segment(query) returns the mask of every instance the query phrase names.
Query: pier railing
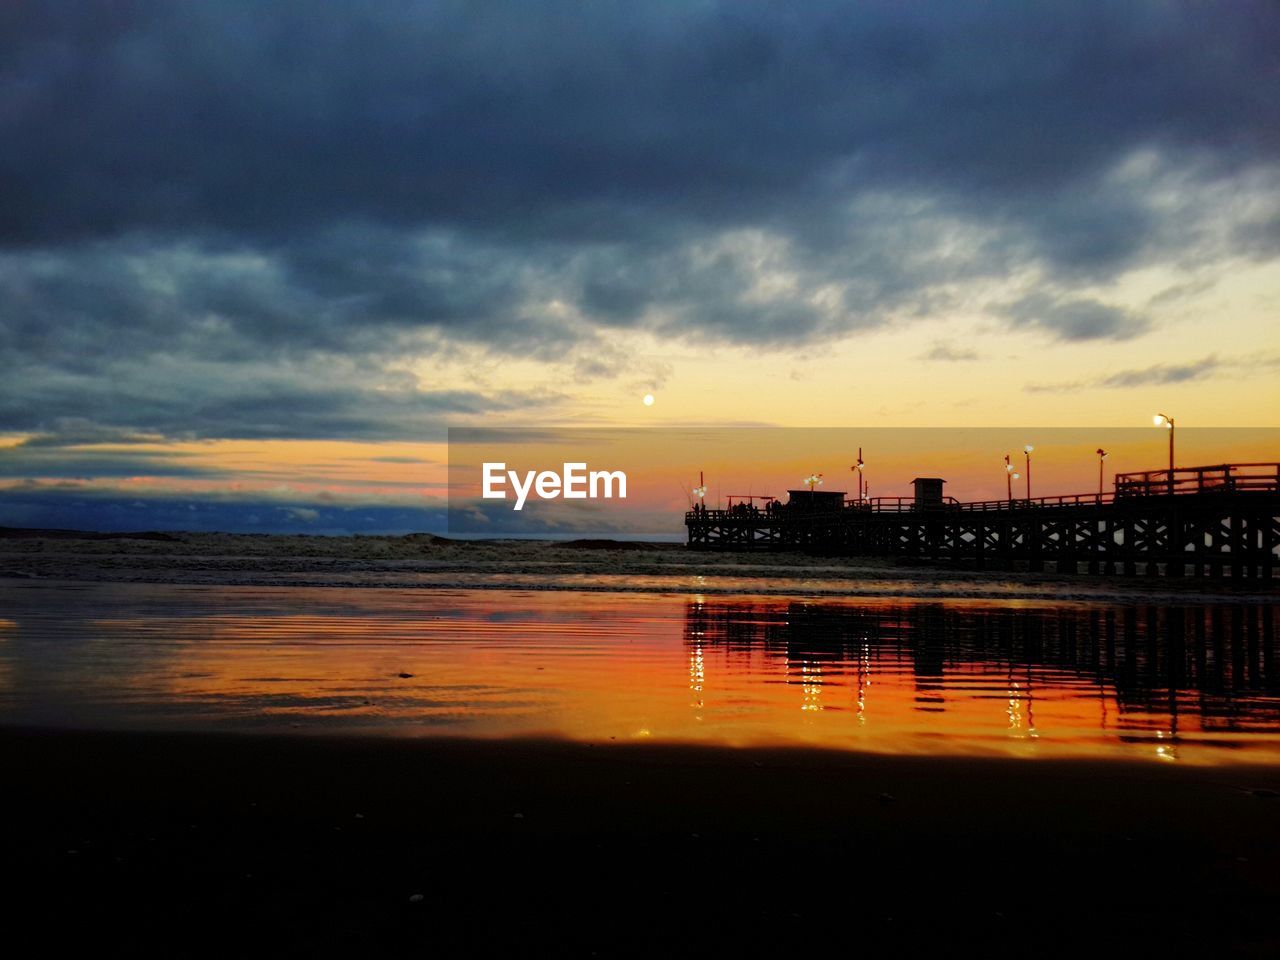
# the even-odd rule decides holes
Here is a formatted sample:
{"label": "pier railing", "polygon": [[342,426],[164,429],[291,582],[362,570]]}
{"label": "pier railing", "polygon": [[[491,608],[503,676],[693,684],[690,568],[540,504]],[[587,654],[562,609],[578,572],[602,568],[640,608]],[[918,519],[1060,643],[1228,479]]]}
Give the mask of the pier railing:
{"label": "pier railing", "polygon": [[954,511],[975,512],[1002,512],[1055,507],[1101,505],[1143,497],[1164,497],[1172,495],[1204,495],[1258,492],[1280,493],[1280,463],[1249,463],[1206,466],[1116,474],[1114,491],[1094,493],[962,502],[948,496],[938,503],[919,504],[914,497],[882,497],[846,501],[839,511],[802,509],[775,501],[768,509],[757,508],[747,502],[725,510],[706,509],[687,512],[686,520],[774,519],[819,516],[846,516],[868,514],[913,514]]}
{"label": "pier railing", "polygon": [[1017,498],[964,503],[959,505],[959,509],[967,511],[988,512],[1071,506],[1100,505],[1114,502],[1115,498],[1114,492],[1050,496],[1035,498]]}
{"label": "pier railing", "polygon": [[926,507],[920,507],[914,497],[878,497],[861,500],[849,500],[845,502],[845,510],[880,513],[898,513],[919,512],[923,509],[935,510],[942,509],[955,509],[964,506],[953,497],[946,497],[940,502],[930,504]]}
{"label": "pier railing", "polygon": [[959,511],[993,512],[1045,507],[1102,504],[1114,502],[1115,495],[1109,492],[1102,494],[1085,494],[1052,496],[1029,499],[1019,498],[972,502],[961,502],[948,496],[940,503],[920,505],[911,497],[882,497],[847,501],[841,510],[807,510],[781,505],[774,510],[724,509],[709,509],[686,512],[686,520],[707,520],[712,521],[752,519],[770,520],[782,518],[819,517],[846,517],[870,514],[912,514]]}
{"label": "pier railing", "polygon": [[1188,494],[1227,493],[1251,491],[1280,491],[1280,463],[1242,463],[1118,474],[1115,478],[1116,497],[1154,496]]}

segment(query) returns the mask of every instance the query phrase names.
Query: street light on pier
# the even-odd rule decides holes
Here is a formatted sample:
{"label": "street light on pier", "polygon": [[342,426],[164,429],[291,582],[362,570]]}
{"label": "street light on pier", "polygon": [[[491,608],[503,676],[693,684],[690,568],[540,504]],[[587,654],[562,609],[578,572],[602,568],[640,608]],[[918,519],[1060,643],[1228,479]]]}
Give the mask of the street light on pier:
{"label": "street light on pier", "polygon": [[817,486],[821,486],[824,482],[822,473],[813,473],[803,481],[808,487],[811,493]]}
{"label": "street light on pier", "polygon": [[1009,507],[1014,506],[1014,480],[1020,480],[1022,476],[1018,471],[1014,470],[1014,466],[1009,459],[1009,454],[1005,453],[1005,492],[1009,500]]}
{"label": "street light on pier", "polygon": [[1031,497],[1031,481],[1030,456],[1034,449],[1033,445],[1027,443],[1024,447],[1025,465],[1026,487],[1026,492],[1027,500],[1030,501]]}
{"label": "street light on pier", "polygon": [[1109,457],[1109,453],[1100,447],[1095,451],[1099,458],[1099,487],[1098,489],[1099,497],[1103,495],[1104,481],[1104,471],[1103,462]]}
{"label": "street light on pier", "polygon": [[851,469],[857,471],[858,487],[858,501],[860,502],[864,499],[863,490],[863,473],[865,465],[862,456],[862,448],[859,446],[857,460],[855,464]]}
{"label": "street light on pier", "polygon": [[1170,482],[1172,485],[1175,460],[1174,454],[1175,448],[1175,421],[1173,417],[1158,413],[1153,416],[1153,422],[1156,427],[1165,426],[1169,432],[1169,462]]}
{"label": "street light on pier", "polygon": [[707,493],[707,488],[703,476],[703,472],[700,470],[699,485],[692,489],[692,494],[698,500],[695,504],[695,510],[699,509]]}

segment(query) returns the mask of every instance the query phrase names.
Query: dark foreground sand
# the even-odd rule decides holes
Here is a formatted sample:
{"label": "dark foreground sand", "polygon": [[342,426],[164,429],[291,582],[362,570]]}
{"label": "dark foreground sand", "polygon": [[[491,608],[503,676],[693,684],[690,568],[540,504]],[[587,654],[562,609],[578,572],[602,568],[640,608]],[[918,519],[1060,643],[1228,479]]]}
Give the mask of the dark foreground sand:
{"label": "dark foreground sand", "polygon": [[1280,769],[1163,767],[1096,763],[886,757],[796,750],[737,750],[528,741],[464,742],[0,731],[9,944],[33,935],[46,951],[74,943],[98,953],[269,955],[792,956],[954,953],[964,947],[1023,956],[1066,954],[1278,955],[1280,940]]}

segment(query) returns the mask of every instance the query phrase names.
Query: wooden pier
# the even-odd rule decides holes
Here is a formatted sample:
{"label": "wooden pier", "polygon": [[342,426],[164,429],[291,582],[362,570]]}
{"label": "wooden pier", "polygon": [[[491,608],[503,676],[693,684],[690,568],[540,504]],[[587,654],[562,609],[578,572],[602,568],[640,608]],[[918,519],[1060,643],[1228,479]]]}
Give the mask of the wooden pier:
{"label": "wooden pier", "polygon": [[786,503],[767,498],[763,508],[750,501],[722,510],[696,508],[685,515],[691,549],[742,550],[796,550],[845,555],[892,556],[971,567],[1096,574],[1186,576],[1265,581],[1275,577],[1280,546],[1280,463],[1218,465],[1115,475],[1114,491],[1107,493],[963,503],[937,495],[938,487],[917,483],[927,496],[848,500],[843,493],[792,490]]}

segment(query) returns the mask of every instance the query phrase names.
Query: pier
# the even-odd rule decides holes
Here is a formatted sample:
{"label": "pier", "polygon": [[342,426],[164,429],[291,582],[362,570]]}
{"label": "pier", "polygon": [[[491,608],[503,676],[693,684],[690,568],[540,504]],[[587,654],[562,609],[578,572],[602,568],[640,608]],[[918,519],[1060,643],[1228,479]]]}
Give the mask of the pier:
{"label": "pier", "polygon": [[1280,537],[1280,463],[1248,463],[1117,474],[1111,492],[960,503],[942,495],[941,479],[916,478],[916,496],[848,499],[843,491],[791,490],[785,503],[767,496],[733,504],[727,509],[693,508],[685,516],[690,548],[714,550],[797,550],[840,555],[890,556],[981,569],[1021,569],[1038,572],[1226,578],[1269,581],[1275,575]]}

